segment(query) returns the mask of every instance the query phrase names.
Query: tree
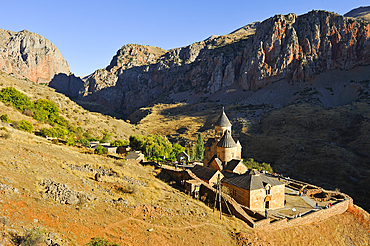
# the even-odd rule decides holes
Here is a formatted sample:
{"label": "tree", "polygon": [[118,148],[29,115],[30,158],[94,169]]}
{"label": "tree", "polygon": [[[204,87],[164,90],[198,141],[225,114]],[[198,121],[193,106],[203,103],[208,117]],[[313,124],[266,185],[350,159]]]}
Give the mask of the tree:
{"label": "tree", "polygon": [[181,152],[186,151],[184,150],[186,149],[179,144],[175,143],[173,144],[172,145],[172,151],[170,155],[170,159],[172,160],[176,160],[177,157]]}
{"label": "tree", "polygon": [[125,140],[118,139],[120,140],[115,140],[109,145],[116,147],[127,146],[129,145],[129,141]]}
{"label": "tree", "polygon": [[204,149],[205,151],[203,137],[202,138],[202,133],[198,133],[198,136],[197,141],[195,145],[193,145],[192,152],[192,159],[195,160],[203,160],[204,154]]}
{"label": "tree", "polygon": [[108,152],[108,150],[102,146],[97,146],[95,150],[94,149],[94,153],[99,155],[103,154],[107,154]]}

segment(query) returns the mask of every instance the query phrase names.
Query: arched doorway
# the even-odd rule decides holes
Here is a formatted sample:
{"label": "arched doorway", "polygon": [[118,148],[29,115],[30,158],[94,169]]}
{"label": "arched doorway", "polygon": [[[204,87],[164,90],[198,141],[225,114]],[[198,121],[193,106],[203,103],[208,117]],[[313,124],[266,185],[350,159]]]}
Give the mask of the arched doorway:
{"label": "arched doorway", "polygon": [[270,207],[271,196],[266,196],[265,199],[264,204],[265,202],[265,209],[269,209]]}

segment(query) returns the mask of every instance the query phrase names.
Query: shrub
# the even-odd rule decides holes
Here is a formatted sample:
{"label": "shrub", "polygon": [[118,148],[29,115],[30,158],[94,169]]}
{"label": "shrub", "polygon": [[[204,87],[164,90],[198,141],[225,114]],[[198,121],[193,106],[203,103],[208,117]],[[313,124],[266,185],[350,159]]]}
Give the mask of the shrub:
{"label": "shrub", "polygon": [[125,140],[122,140],[121,139],[113,141],[110,145],[116,147],[127,146],[129,145],[129,141]]}
{"label": "shrub", "polygon": [[68,133],[69,132],[65,129],[58,127],[54,127],[52,128],[44,128],[40,129],[40,134],[44,137],[50,137],[61,138],[65,138],[65,137]]}
{"label": "shrub", "polygon": [[4,114],[0,116],[0,120],[3,122],[10,123],[12,122],[9,118],[7,114]]}
{"label": "shrub", "polygon": [[42,245],[44,242],[44,233],[41,229],[37,228],[35,228],[27,232],[27,233],[24,237],[20,239],[19,245],[24,246],[31,246]]}
{"label": "shrub", "polygon": [[108,150],[102,146],[97,146],[95,150],[94,149],[94,153],[99,155],[103,154],[107,154],[108,152]]}
{"label": "shrub", "polygon": [[36,99],[38,100],[34,101],[33,106],[34,118],[39,121],[46,121],[50,123],[54,123],[56,121],[59,116],[58,109],[56,105],[51,101],[44,99]]}
{"label": "shrub", "polygon": [[33,126],[29,121],[25,120],[21,120],[20,122],[19,120],[18,129],[28,132],[31,132],[31,134],[33,130]]}
{"label": "shrub", "polygon": [[110,140],[113,136],[113,134],[106,132],[104,132],[103,135],[104,135],[102,139],[99,141],[102,143],[106,143],[110,141]]}
{"label": "shrub", "polygon": [[255,160],[251,158],[246,161],[244,161],[244,163],[248,168],[253,169],[268,171],[268,172],[272,173],[273,171],[270,165],[270,164],[265,163],[261,163],[254,161]]}
{"label": "shrub", "polygon": [[4,127],[0,127],[0,138],[9,139],[11,137],[11,133]]}
{"label": "shrub", "polygon": [[96,238],[92,238],[89,243],[86,244],[86,246],[120,246],[119,244],[113,243],[103,238],[98,237]]}
{"label": "shrub", "polygon": [[24,109],[29,108],[32,106],[30,99],[24,94],[12,87],[5,87],[7,88],[3,88],[0,92],[0,100],[5,103],[13,105],[14,107],[23,112]]}
{"label": "shrub", "polygon": [[85,146],[90,147],[90,141],[89,141],[86,139],[82,138],[78,140],[77,143],[79,143]]}

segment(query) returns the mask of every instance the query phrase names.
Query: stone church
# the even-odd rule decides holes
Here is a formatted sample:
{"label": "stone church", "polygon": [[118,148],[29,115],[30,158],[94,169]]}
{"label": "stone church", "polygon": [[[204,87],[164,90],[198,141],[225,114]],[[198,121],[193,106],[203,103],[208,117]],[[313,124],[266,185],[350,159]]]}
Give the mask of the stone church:
{"label": "stone church", "polygon": [[261,211],[267,209],[275,209],[284,207],[284,202],[285,184],[275,178],[265,175],[254,169],[248,169],[241,159],[241,151],[242,147],[239,141],[235,142],[231,134],[231,129],[232,125],[223,110],[214,127],[214,138],[209,138],[205,145],[205,151],[204,155],[203,166],[207,168],[212,168],[219,171],[223,174],[222,185],[228,187],[230,192],[230,196],[234,198],[239,203],[253,210],[257,210]]}

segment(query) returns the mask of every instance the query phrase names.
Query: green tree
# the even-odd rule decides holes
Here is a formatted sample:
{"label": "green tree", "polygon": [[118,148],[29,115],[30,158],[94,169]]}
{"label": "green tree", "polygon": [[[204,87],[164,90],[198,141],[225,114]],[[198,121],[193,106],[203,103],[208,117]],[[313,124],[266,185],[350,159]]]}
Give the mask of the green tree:
{"label": "green tree", "polygon": [[198,133],[198,136],[197,141],[195,145],[193,145],[192,152],[192,159],[195,160],[203,160],[204,154],[204,149],[205,151],[203,137],[202,138],[202,133]]}
{"label": "green tree", "polygon": [[5,103],[13,105],[14,107],[23,112],[24,109],[29,108],[30,108],[32,104],[29,98],[24,94],[12,87],[5,87],[7,88],[3,88],[0,92],[0,100]]}
{"label": "green tree", "polygon": [[128,146],[129,145],[129,141],[125,140],[124,140],[118,139],[120,140],[115,140],[109,145],[116,147],[124,146]]}
{"label": "green tree", "polygon": [[170,155],[170,159],[173,161],[177,159],[176,158],[181,152],[186,151],[184,150],[186,149],[179,144],[175,143],[173,144],[172,145],[172,151]]}
{"label": "green tree", "polygon": [[85,146],[90,147],[90,141],[89,141],[86,139],[82,138],[78,140],[77,143],[79,143]]}
{"label": "green tree", "polygon": [[94,149],[94,153],[99,155],[103,154],[107,154],[108,150],[102,146],[97,146],[95,150]]}

